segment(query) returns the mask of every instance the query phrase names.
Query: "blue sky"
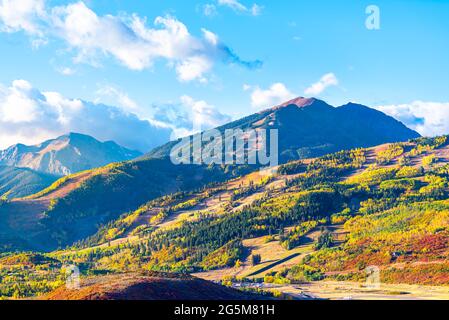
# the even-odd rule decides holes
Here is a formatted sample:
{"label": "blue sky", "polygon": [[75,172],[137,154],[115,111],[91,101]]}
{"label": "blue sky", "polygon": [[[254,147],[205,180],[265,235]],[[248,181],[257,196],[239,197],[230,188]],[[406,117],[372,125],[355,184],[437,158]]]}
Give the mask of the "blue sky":
{"label": "blue sky", "polygon": [[[0,0],[0,113],[4,113],[0,125],[0,149],[13,142],[29,143],[69,130],[83,130],[102,139],[114,139],[140,149],[150,148],[153,144],[136,145],[131,138],[115,132],[126,123],[132,126],[132,118],[137,121],[150,121],[150,126],[163,130],[162,136],[149,128],[147,132],[161,137],[160,144],[174,129],[179,136],[189,131],[187,123],[197,116],[206,128],[261,110],[294,96],[315,96],[337,106],[352,101],[375,107],[397,118],[426,135],[449,133],[449,80],[449,1],[315,1],[219,0],[189,1],[93,0],[87,1]],[[107,134],[104,129],[111,117],[110,110],[103,109],[105,125],[101,127],[75,124],[75,116],[61,110],[78,99],[91,108],[101,103],[117,107],[125,122],[115,121]],[[377,5],[380,13],[380,30],[369,30],[365,24],[368,15],[365,11],[368,5]],[[12,110],[11,103],[19,100],[24,106],[23,110]],[[59,100],[50,99],[48,92],[58,93]],[[36,115],[27,118],[19,112]]]}

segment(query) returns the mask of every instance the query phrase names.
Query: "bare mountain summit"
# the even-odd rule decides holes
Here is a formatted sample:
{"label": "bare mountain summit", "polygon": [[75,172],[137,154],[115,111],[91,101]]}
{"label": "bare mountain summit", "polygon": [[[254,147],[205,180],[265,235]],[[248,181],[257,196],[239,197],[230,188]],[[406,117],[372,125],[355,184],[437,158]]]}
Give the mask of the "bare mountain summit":
{"label": "bare mountain summit", "polygon": [[39,172],[62,176],[85,170],[103,166],[115,162],[119,162],[133,159],[141,155],[140,152],[127,149],[111,141],[101,142],[90,136],[76,133],[71,133],[51,140],[49,140],[34,146],[28,146],[21,144],[14,145],[3,151],[0,151],[0,164],[15,167],[32,169]]}

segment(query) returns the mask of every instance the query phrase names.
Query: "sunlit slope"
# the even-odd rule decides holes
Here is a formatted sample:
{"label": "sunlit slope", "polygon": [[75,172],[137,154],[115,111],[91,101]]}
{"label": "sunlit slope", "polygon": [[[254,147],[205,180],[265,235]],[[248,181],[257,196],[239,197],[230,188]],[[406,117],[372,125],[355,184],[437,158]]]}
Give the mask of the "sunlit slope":
{"label": "sunlit slope", "polygon": [[[27,198],[11,201],[0,206],[0,219],[5,220],[0,233],[7,239],[12,237],[20,241],[29,243],[29,249],[48,250],[71,244],[95,233],[99,225],[107,223],[126,211],[137,208],[143,203],[166,194],[198,187],[214,181],[220,181],[239,173],[228,168],[199,166],[195,165],[175,166],[167,159],[152,159],[114,164],[98,169],[91,170],[63,178],[44,190]],[[2,244],[11,247],[6,239]]]}
{"label": "sunlit slope", "polygon": [[[78,242],[77,246],[45,254],[54,263],[66,263],[80,265],[88,275],[110,272],[141,272],[145,270],[179,272],[191,272],[206,279],[225,280],[226,284],[232,283],[232,276],[264,279],[268,287],[273,283],[284,283],[286,291],[295,291],[288,283],[326,280],[365,280],[364,266],[375,264],[380,267],[383,282],[404,283],[446,284],[446,265],[449,222],[447,216],[449,149],[446,136],[432,139],[423,138],[405,143],[387,144],[371,148],[340,152],[315,159],[293,162],[280,166],[276,174],[270,176],[268,171],[251,173],[225,182],[156,198],[133,210],[124,213],[117,219],[104,224],[94,235]],[[20,286],[33,288],[28,279],[35,277],[42,280],[56,276],[54,268],[42,266],[25,270],[30,276],[19,281]],[[37,286],[32,292],[49,292]],[[49,191],[41,200],[57,191]],[[31,231],[35,223],[28,225]],[[26,272],[19,268],[19,274]]]}
{"label": "sunlit slope", "polygon": [[[140,208],[103,227],[98,233],[80,244],[84,249],[58,253],[82,261],[93,251],[98,255],[97,268],[132,269],[141,267],[157,270],[182,270],[215,272],[214,280],[226,275],[247,276],[270,276],[274,279],[315,280],[326,278],[356,279],[364,274],[364,267],[374,263],[387,270],[386,281],[397,282],[426,282],[415,275],[420,272],[429,285],[447,283],[438,273],[445,272],[449,221],[447,217],[449,150],[446,137],[433,139],[420,139],[406,143],[384,145],[373,148],[342,152],[307,162],[293,162],[279,167],[278,174],[271,177],[254,173],[232,181],[195,192],[181,193],[153,200]],[[411,275],[400,279],[395,268],[401,268]],[[252,265],[252,255],[261,255],[260,265]],[[423,271],[433,267],[429,274]]]}
{"label": "sunlit slope", "polygon": [[[297,98],[280,105],[260,112],[230,123],[218,128],[221,132],[231,129],[273,129],[278,130],[279,163],[283,163],[293,160],[315,157],[343,150],[361,147],[370,147],[386,143],[406,141],[410,139],[419,137],[418,133],[408,128],[400,122],[378,111],[362,105],[350,103],[339,107],[334,107],[318,99]],[[172,147],[178,142],[172,142],[157,148],[144,157],[168,157]]]}
{"label": "sunlit slope", "polygon": [[[83,173],[83,180],[76,175],[58,181],[48,189],[26,199],[11,202],[0,210],[6,211],[4,231],[6,238],[13,236],[33,244],[33,248],[53,249],[59,246],[65,246],[93,235],[101,225],[105,225],[127,211],[133,211],[145,203],[160,196],[201,187],[213,182],[221,182],[258,168],[245,166],[217,166],[175,165],[166,157],[173,144],[168,144],[138,160],[110,165]],[[417,133],[407,128],[401,123],[379,112],[364,106],[351,104],[335,108],[320,100],[299,98],[281,105],[228,124],[218,129],[279,129],[279,139],[280,161],[284,162],[293,159],[303,158],[355,147],[367,147],[382,143],[401,141],[418,136]],[[91,146],[93,142],[88,137],[72,134],[40,147],[68,145]],[[12,228],[7,220],[14,216],[16,222]],[[31,233],[27,227],[30,221],[36,224]],[[24,220],[24,226],[19,222]]]}

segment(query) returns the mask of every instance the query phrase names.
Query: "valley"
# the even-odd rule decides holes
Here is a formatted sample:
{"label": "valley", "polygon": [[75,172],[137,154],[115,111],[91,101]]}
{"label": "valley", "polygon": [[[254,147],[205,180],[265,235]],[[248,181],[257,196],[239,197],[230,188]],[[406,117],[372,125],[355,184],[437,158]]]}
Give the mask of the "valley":
{"label": "valley", "polygon": [[22,197],[39,192],[60,178],[59,176],[38,172],[27,168],[21,168],[1,165],[0,161],[0,198],[6,199],[10,199]]}
{"label": "valley", "polygon": [[432,286],[399,284],[381,284],[379,288],[372,288],[359,282],[337,281],[315,281],[301,284],[260,284],[248,283],[236,284],[233,286],[237,289],[244,287],[251,287],[277,293],[280,292],[293,299],[306,300],[324,299],[325,300],[445,300],[449,299],[449,289],[445,286]]}

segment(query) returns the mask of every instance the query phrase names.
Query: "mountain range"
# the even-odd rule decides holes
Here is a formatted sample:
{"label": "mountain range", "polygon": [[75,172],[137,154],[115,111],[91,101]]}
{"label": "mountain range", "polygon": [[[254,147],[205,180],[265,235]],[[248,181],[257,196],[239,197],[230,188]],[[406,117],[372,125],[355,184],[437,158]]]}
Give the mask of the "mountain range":
{"label": "mountain range", "polygon": [[[255,170],[258,166],[242,165],[214,165],[210,166],[198,165],[174,165],[168,156],[172,147],[177,141],[166,144],[135,160],[112,164],[63,178],[44,190],[23,200],[17,200],[4,204],[0,209],[3,223],[0,232],[14,247],[14,243],[31,249],[48,250],[71,244],[94,234],[100,226],[112,221],[125,212],[132,210],[153,199],[169,194],[197,189],[211,183],[216,183],[240,176]],[[297,98],[283,104],[230,123],[218,128],[220,130],[232,129],[271,128],[279,130],[279,147],[281,164],[291,160],[313,157],[345,149],[367,147],[390,142],[404,141],[419,137],[418,133],[405,127],[402,123],[380,112],[361,105],[349,104],[336,108],[318,99]],[[81,155],[90,160],[89,165],[98,165],[102,159],[106,161],[121,160],[112,156],[106,157],[103,152],[100,159],[94,159],[98,152],[84,146],[93,146],[100,149],[105,146],[111,146],[122,156],[131,158],[138,155],[111,143],[99,144],[92,139],[75,133],[35,147],[14,147],[7,152],[2,152],[2,158],[10,164],[25,164],[48,171],[63,173],[72,168],[79,170],[85,169],[88,162],[79,160]],[[54,162],[49,167],[48,159],[61,159]],[[14,224],[9,223],[8,216],[14,216]],[[14,150],[25,150],[19,156]]]}
{"label": "mountain range", "polygon": [[119,162],[133,159],[138,157],[142,154],[137,151],[127,149],[111,141],[101,142],[90,136],[76,133],[70,133],[54,139],[46,141],[38,145],[28,146],[21,144],[16,144],[0,152],[0,196],[6,196],[9,198],[27,196],[42,190],[61,177],[82,171],[100,167],[115,162]]}
{"label": "mountain range", "polygon": [[63,176],[90,169],[103,166],[110,163],[130,160],[141,155],[141,152],[130,150],[119,145],[112,141],[101,142],[90,136],[77,133],[70,133],[54,139],[46,141],[38,145],[28,146],[21,144],[14,145],[0,152],[0,164],[23,168],[29,168],[36,171],[56,175]]}

